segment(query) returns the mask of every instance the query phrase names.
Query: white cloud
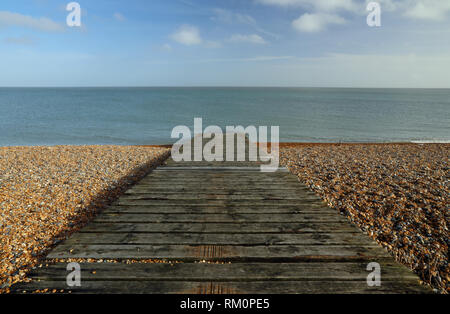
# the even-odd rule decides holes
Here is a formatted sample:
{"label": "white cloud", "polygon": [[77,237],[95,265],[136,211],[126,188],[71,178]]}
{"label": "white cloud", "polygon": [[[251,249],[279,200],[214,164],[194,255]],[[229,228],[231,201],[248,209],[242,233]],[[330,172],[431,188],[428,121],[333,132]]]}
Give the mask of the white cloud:
{"label": "white cloud", "polygon": [[114,13],[113,16],[115,19],[121,22],[125,21],[126,20],[124,16],[120,13]]}
{"label": "white cloud", "polygon": [[298,6],[308,8],[313,8],[319,11],[325,11],[329,12],[339,10],[357,11],[361,6],[353,0],[257,0],[258,3],[269,5],[274,5],[283,7],[294,6]]}
{"label": "white cloud", "polygon": [[215,21],[218,21],[231,24],[237,23],[251,25],[255,25],[256,23],[255,19],[251,16],[246,14],[237,13],[227,10],[219,8],[215,8],[217,9],[213,9],[214,15],[211,19]]}
{"label": "white cloud", "polygon": [[0,11],[0,28],[2,27],[15,26],[31,28],[37,30],[43,31],[54,32],[62,31],[65,29],[62,25],[55,22],[47,18],[41,17],[43,18],[35,18],[31,16],[24,15],[7,11]]}
{"label": "white cloud", "polygon": [[[380,5],[382,9],[382,11],[387,11],[391,12],[397,10],[402,4],[402,0],[376,0]],[[369,3],[375,1],[373,0],[366,0],[366,5]]]}
{"label": "white cloud", "polygon": [[444,19],[449,16],[450,12],[450,1],[446,0],[416,0],[411,3],[406,11],[405,16],[416,19],[431,20],[440,21]]}
{"label": "white cloud", "polygon": [[243,43],[262,44],[267,44],[267,41],[259,35],[255,34],[245,35],[239,34],[235,34],[230,37],[229,42],[236,43]]}
{"label": "white cloud", "polygon": [[359,0],[256,0],[259,4],[271,5],[283,7],[300,7],[316,14],[320,14],[324,13],[331,14],[336,14],[343,11],[360,14],[365,14],[366,10],[365,5],[370,2],[374,1],[380,3],[383,12],[395,12],[402,16],[414,19],[428,20],[433,21],[440,21],[444,20],[450,16],[450,0],[367,0],[363,1]]}
{"label": "white cloud", "polygon": [[343,24],[347,21],[341,17],[337,15],[325,14],[324,13],[314,14],[305,13],[295,20],[292,23],[293,28],[301,32],[319,32],[325,30],[329,25],[334,24]]}
{"label": "white cloud", "polygon": [[[380,4],[383,11],[400,13],[400,14],[409,18],[416,19],[435,21],[440,21],[444,20],[450,16],[450,1],[446,0],[377,0]],[[374,0],[366,0],[366,4],[367,3]]]}
{"label": "white cloud", "polygon": [[175,41],[181,44],[186,45],[188,46],[201,44],[203,41],[200,35],[200,33],[197,27],[189,25],[183,25],[173,34],[172,34],[171,38]]}
{"label": "white cloud", "polygon": [[303,32],[319,32],[327,29],[329,25],[334,24],[336,25],[343,24],[347,21],[336,13],[346,11],[354,13],[361,12],[365,13],[362,2],[358,2],[354,0],[257,0],[259,3],[284,7],[295,6],[314,11],[314,13],[306,13],[302,15],[297,19],[292,22],[292,26],[298,31]]}

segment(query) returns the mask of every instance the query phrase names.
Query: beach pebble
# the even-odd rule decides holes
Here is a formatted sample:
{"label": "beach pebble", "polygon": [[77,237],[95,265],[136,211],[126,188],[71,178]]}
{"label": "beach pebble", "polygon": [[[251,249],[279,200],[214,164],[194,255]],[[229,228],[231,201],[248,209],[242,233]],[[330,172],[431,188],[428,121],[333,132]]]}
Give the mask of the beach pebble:
{"label": "beach pebble", "polygon": [[280,146],[280,163],[285,166],[332,207],[344,214],[372,238],[389,250],[397,260],[415,270],[422,280],[441,292],[450,292],[449,281],[450,268],[448,264],[449,256],[449,183],[450,176],[448,164],[450,153],[450,144],[428,144],[424,145],[408,144],[289,144]]}
{"label": "beach pebble", "polygon": [[25,273],[39,262],[51,248],[90,221],[100,209],[117,198],[128,186],[144,176],[154,167],[162,163],[170,155],[170,149],[158,147],[94,146],[56,146],[54,147],[0,147],[0,286],[10,285],[24,279]]}

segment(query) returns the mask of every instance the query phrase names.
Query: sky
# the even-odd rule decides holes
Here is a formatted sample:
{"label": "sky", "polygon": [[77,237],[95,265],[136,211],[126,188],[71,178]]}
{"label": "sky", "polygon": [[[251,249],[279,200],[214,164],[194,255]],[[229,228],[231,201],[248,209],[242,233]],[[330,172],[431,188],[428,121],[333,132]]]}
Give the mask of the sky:
{"label": "sky", "polygon": [[367,0],[112,0],[78,0],[81,10],[81,27],[70,27],[66,24],[68,0],[0,0],[0,86],[187,86],[272,86],[341,87],[450,88],[450,0],[378,0],[381,10],[381,27],[369,27],[367,23]]}

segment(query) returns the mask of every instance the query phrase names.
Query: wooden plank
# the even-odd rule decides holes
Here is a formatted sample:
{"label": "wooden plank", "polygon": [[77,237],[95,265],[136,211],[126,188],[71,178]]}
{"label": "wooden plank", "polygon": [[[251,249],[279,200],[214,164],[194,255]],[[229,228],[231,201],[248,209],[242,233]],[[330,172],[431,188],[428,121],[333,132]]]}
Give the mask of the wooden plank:
{"label": "wooden plank", "polygon": [[[179,169],[199,168],[200,167],[205,169],[203,170],[210,169],[222,168],[226,169],[228,168],[236,170],[232,168],[256,168],[257,171],[261,171],[261,166],[266,165],[270,165],[267,163],[242,161],[244,162],[188,162],[172,163],[168,163],[157,169],[159,170],[163,170],[167,168],[172,169],[174,168]],[[280,166],[279,168],[285,170],[285,167]]]}
{"label": "wooden plank", "polygon": [[[204,171],[227,172],[262,172],[262,168],[254,165],[248,165],[246,166],[242,165],[238,165],[234,166],[228,165],[217,166],[215,165],[208,166],[204,165],[194,165],[190,166],[184,165],[179,165],[177,166],[163,167],[153,170],[154,173],[172,171]],[[277,167],[279,168],[275,170],[270,173],[283,172],[288,172],[287,168],[281,167]]]}
{"label": "wooden plank", "polygon": [[267,163],[260,162],[256,162],[242,161],[241,162],[235,161],[224,161],[206,162],[208,161],[197,162],[193,161],[189,162],[185,161],[186,162],[177,162],[170,160],[172,161],[166,162],[162,167],[158,168],[161,169],[167,167],[196,167],[200,166],[205,167],[256,167],[260,168],[260,165],[267,164]]}
{"label": "wooden plank", "polygon": [[323,205],[311,204],[310,205],[296,206],[247,206],[243,207],[237,206],[203,206],[195,205],[189,206],[177,205],[167,206],[163,205],[131,206],[110,206],[101,213],[115,214],[122,213],[131,213],[136,214],[140,213],[157,214],[221,214],[225,213],[234,214],[238,213],[241,214],[278,214],[285,213],[296,214],[300,213],[307,214],[336,214],[335,210],[328,208],[324,208]]}
{"label": "wooden plank", "polygon": [[157,197],[162,194],[172,196],[176,195],[180,195],[180,198],[184,196],[189,198],[192,194],[205,195],[217,195],[251,197],[257,196],[261,197],[266,195],[270,197],[279,197],[277,198],[285,197],[293,199],[308,198],[320,199],[315,193],[305,190],[281,190],[277,189],[273,190],[270,187],[262,189],[256,189],[249,191],[241,191],[233,189],[225,188],[218,190],[214,190],[198,191],[193,193],[191,190],[179,190],[171,191],[170,189],[166,189],[158,192],[151,189],[147,189],[147,191],[142,191],[145,189],[142,189],[136,192],[128,191],[122,196],[127,197],[133,195],[151,195],[157,195]]}
{"label": "wooden plank", "polygon": [[182,187],[173,187],[169,186],[163,187],[158,187],[155,185],[154,187],[144,186],[140,186],[138,185],[126,191],[125,194],[137,194],[160,193],[166,193],[170,194],[179,193],[198,193],[202,194],[206,193],[227,194],[241,195],[250,194],[256,194],[268,192],[275,193],[280,193],[287,194],[285,193],[295,194],[299,194],[316,195],[315,193],[303,188],[291,188],[282,186],[282,187],[275,188],[271,185],[264,187],[250,187],[241,189],[234,187],[223,187],[225,186],[218,187],[204,186],[204,188],[200,189],[193,186],[189,187],[184,186]]}
{"label": "wooden plank", "polygon": [[193,186],[188,187],[186,186],[178,186],[174,187],[169,185],[170,186],[163,187],[156,185],[152,186],[136,186],[128,190],[124,193],[125,195],[134,194],[163,193],[171,194],[178,193],[182,194],[185,193],[198,193],[202,194],[209,193],[215,193],[220,195],[227,194],[241,195],[248,194],[258,194],[263,193],[267,191],[271,191],[273,193],[291,193],[291,195],[295,195],[297,193],[304,193],[312,195],[317,195],[310,191],[305,189],[267,186],[268,187],[258,187],[244,188],[242,189],[234,187],[224,187],[204,186],[201,188]]}
{"label": "wooden plank", "polygon": [[215,172],[190,171],[189,173],[180,170],[180,172],[172,171],[169,174],[165,172],[153,172],[143,179],[142,183],[145,183],[157,180],[172,182],[179,180],[182,182],[185,181],[197,181],[202,182],[211,180],[224,181],[258,182],[273,182],[277,180],[286,180],[286,182],[294,183],[298,183],[298,178],[288,173],[271,173],[267,174],[259,172],[221,172],[213,173]]}
{"label": "wooden plank", "polygon": [[385,250],[376,245],[356,246],[334,245],[318,245],[298,246],[294,245],[288,246],[283,245],[255,246],[211,246],[179,245],[89,245],[65,246],[64,243],[55,248],[48,256],[48,258],[82,258],[105,259],[159,259],[175,261],[193,262],[203,260],[215,261],[250,262],[289,262],[348,261],[380,261],[386,259],[392,260]]}
{"label": "wooden plank", "polygon": [[203,182],[192,181],[186,182],[175,181],[171,182],[165,181],[156,181],[150,184],[140,184],[133,187],[131,191],[136,190],[140,191],[145,190],[149,193],[155,192],[159,190],[159,192],[164,191],[170,192],[185,191],[190,191],[194,190],[198,192],[211,192],[232,191],[251,194],[252,192],[263,191],[279,191],[282,193],[290,193],[294,195],[298,193],[310,193],[318,195],[307,189],[298,187],[299,183],[295,183],[291,185],[288,183],[282,185],[270,183],[251,182],[243,183],[239,181],[219,182],[213,182],[209,181]]}
{"label": "wooden plank", "polygon": [[272,192],[253,194],[220,194],[213,192],[211,193],[156,193],[124,194],[120,199],[124,201],[129,200],[150,200],[155,199],[178,200],[226,200],[293,200],[297,201],[312,200],[316,201],[320,199],[312,194],[301,193],[303,195],[296,195],[292,196],[292,193],[272,193]]}
{"label": "wooden plank", "polygon": [[[84,233],[111,232],[124,233],[169,233],[173,234],[182,233],[231,233],[236,232],[237,227],[233,224],[213,223],[188,223],[190,224],[182,223],[98,223],[92,222],[79,232]],[[360,234],[360,230],[349,224],[337,224],[333,222],[324,222],[322,223],[243,223],[238,226],[240,234],[249,234],[296,233],[305,233],[324,232],[335,233],[339,232],[346,233],[355,233]]]}
{"label": "wooden plank", "polygon": [[[290,173],[284,171],[270,172],[266,172],[260,171],[260,167],[245,167],[242,169],[230,167],[220,167],[214,168],[202,167],[199,165],[191,168],[181,167],[176,168],[166,167],[159,167],[152,171],[149,175],[150,177],[155,176],[162,177],[167,174],[165,170],[161,169],[175,170],[169,175],[180,176],[191,176],[200,177],[204,176],[209,177],[223,178],[238,177],[254,177],[279,178],[297,178]],[[242,170],[250,169],[250,172],[242,171]],[[280,168],[281,170],[285,170],[287,168]],[[223,170],[221,171],[216,171],[215,169]],[[230,169],[230,171],[223,171],[227,169]]]}
{"label": "wooden plank", "polygon": [[175,195],[186,196],[190,197],[192,194],[205,195],[210,195],[243,196],[252,197],[256,195],[259,196],[282,197],[286,197],[298,199],[302,197],[319,199],[319,197],[313,192],[305,190],[301,190],[271,189],[270,187],[243,191],[239,189],[225,187],[219,190],[198,190],[193,193],[193,189],[189,190],[174,189],[168,188],[155,191],[150,188],[138,188],[133,190],[129,190],[122,196],[127,197],[133,195],[139,196],[144,195],[160,195],[162,194],[171,196]]}
{"label": "wooden plank", "polygon": [[375,245],[375,243],[367,237],[352,233],[317,233],[281,234],[241,234],[237,233],[231,234],[199,234],[191,233],[185,234],[155,233],[151,234],[141,233],[77,233],[64,242],[64,246],[75,246],[78,244],[127,244],[146,245],[150,244],[155,245],[252,245],[256,246],[261,245],[341,245]]}
{"label": "wooden plank", "polygon": [[[219,281],[305,281],[312,280],[335,281],[333,280],[344,281],[366,280],[369,273],[366,269],[368,263],[360,262],[345,262],[341,263],[329,262],[320,262],[316,263],[248,263],[226,264],[191,263],[165,264],[148,263],[144,264],[108,263],[80,263],[81,274],[83,281],[96,280],[107,281],[112,280],[133,281],[131,280],[148,281]],[[417,281],[417,277],[405,267],[393,262],[381,262],[382,281]],[[29,276],[34,280],[65,280],[67,275],[67,263],[59,263],[33,270]]]}
{"label": "wooden plank", "polygon": [[246,192],[251,193],[255,191],[261,191],[265,190],[290,192],[294,194],[303,192],[314,193],[297,183],[295,185],[285,184],[275,184],[271,183],[267,184],[260,184],[256,182],[251,185],[242,184],[241,182],[215,184],[211,184],[211,182],[206,182],[202,183],[198,182],[191,182],[181,183],[177,181],[168,183],[167,184],[163,181],[158,182],[154,182],[151,184],[139,184],[126,191],[135,191],[156,192],[175,192],[179,191],[181,192],[186,191],[207,192],[236,191],[241,193]]}
{"label": "wooden plank", "polygon": [[197,184],[201,187],[207,187],[213,184],[218,187],[232,188],[236,188],[235,184],[242,187],[254,186],[248,184],[254,184],[256,188],[260,186],[268,188],[279,186],[289,187],[293,188],[298,186],[301,183],[297,181],[287,181],[282,185],[276,180],[264,178],[259,179],[257,178],[231,178],[228,180],[224,179],[202,178],[203,179],[197,178],[181,177],[179,178],[173,178],[165,180],[161,178],[149,178],[147,181],[139,183],[139,186],[146,186],[158,184],[163,187],[174,185],[180,186],[181,185],[189,187]]}
{"label": "wooden plank", "polygon": [[234,201],[214,200],[195,201],[189,202],[185,201],[163,200],[153,200],[147,204],[143,205],[130,204],[118,205],[111,205],[109,208],[116,210],[130,208],[141,209],[154,207],[169,208],[167,207],[176,208],[197,209],[212,209],[235,210],[244,209],[249,210],[268,209],[276,211],[289,210],[295,210],[298,214],[303,210],[313,210],[317,212],[327,212],[339,213],[334,209],[327,207],[323,201],[289,202],[284,204],[281,202],[262,201],[249,202],[232,200]]}
{"label": "wooden plank", "polygon": [[282,185],[276,180],[261,178],[262,179],[254,178],[230,178],[229,180],[223,179],[201,178],[203,179],[184,177],[182,178],[173,178],[165,180],[161,178],[149,178],[146,181],[139,183],[139,186],[153,186],[156,184],[160,184],[161,187],[166,187],[174,185],[177,186],[181,186],[192,187],[196,185],[202,188],[207,187],[212,185],[225,188],[249,187],[249,186],[270,188],[279,186],[295,188],[301,183],[297,181],[287,181]]}
{"label": "wooden plank", "polygon": [[189,173],[180,170],[180,172],[172,171],[169,174],[165,172],[153,172],[143,179],[143,183],[150,182],[153,180],[163,180],[168,182],[180,180],[183,181],[198,181],[200,182],[212,180],[252,182],[273,182],[281,179],[291,183],[298,183],[298,178],[286,173],[280,173],[266,174],[258,172],[247,173],[243,172],[219,172],[214,174],[210,172],[192,171]]}
{"label": "wooden plank", "polygon": [[313,204],[324,206],[324,201],[312,199],[308,200],[286,200],[282,199],[250,200],[246,200],[204,199],[185,199],[173,200],[161,198],[153,198],[155,199],[141,200],[134,200],[120,199],[112,204],[114,206],[142,206],[163,205],[167,206],[178,205],[195,205],[200,206],[204,205],[217,206],[240,206],[244,207],[252,205],[253,206],[279,206],[277,207],[286,206],[304,205]]}
{"label": "wooden plank", "polygon": [[[177,185],[181,185],[192,186],[193,184],[197,184],[201,187],[206,186],[213,184],[220,187],[228,187],[232,188],[236,185],[243,187],[252,186],[248,184],[253,184],[256,186],[262,186],[266,187],[280,185],[280,181],[274,178],[268,178],[260,177],[262,178],[254,177],[248,178],[240,177],[225,179],[221,178],[199,177],[184,177],[172,178],[170,175],[170,178],[165,179],[158,177],[148,177],[144,181],[139,183],[139,186],[153,185],[157,183],[161,184],[163,186]],[[291,179],[284,182],[283,186],[295,187],[302,183],[295,179]]]}
{"label": "wooden plank", "polygon": [[284,281],[280,282],[274,281],[246,282],[197,282],[175,281],[159,281],[156,285],[154,281],[84,281],[81,287],[68,289],[67,285],[65,281],[34,281],[28,284],[21,284],[17,285],[15,291],[20,294],[23,291],[31,293],[36,290],[51,289],[47,292],[52,294],[52,289],[65,292],[69,291],[74,294],[95,294],[107,292],[113,294],[123,293],[140,294],[252,294],[256,295],[261,294],[407,294],[430,293],[430,291],[415,282],[400,282],[396,281],[390,282],[384,281],[380,287],[368,287],[366,281]]}
{"label": "wooden plank", "polygon": [[232,213],[228,214],[185,214],[181,215],[177,214],[106,214],[106,213],[94,219],[95,222],[117,222],[136,223],[177,222],[191,223],[193,222],[214,223],[248,223],[252,222],[259,223],[265,222],[269,223],[278,222],[294,223],[315,222],[346,222],[345,218],[337,215],[309,214],[280,214],[276,215],[268,214],[236,214]]}
{"label": "wooden plank", "polygon": [[[152,175],[147,177],[141,184],[151,184],[156,182],[160,182],[166,184],[176,183],[179,184],[204,183],[209,183],[214,182],[214,184],[224,184],[224,186],[232,186],[233,184],[248,185],[249,183],[262,184],[278,184],[277,180],[281,179],[284,180],[283,178],[273,178],[261,176],[260,175],[247,177],[239,176],[226,178],[222,178],[205,176],[197,176],[199,177],[185,175],[183,176],[168,176],[169,178],[164,179],[163,176],[156,176]],[[286,180],[285,184],[295,185],[300,183],[295,178],[291,178],[288,180]]]}

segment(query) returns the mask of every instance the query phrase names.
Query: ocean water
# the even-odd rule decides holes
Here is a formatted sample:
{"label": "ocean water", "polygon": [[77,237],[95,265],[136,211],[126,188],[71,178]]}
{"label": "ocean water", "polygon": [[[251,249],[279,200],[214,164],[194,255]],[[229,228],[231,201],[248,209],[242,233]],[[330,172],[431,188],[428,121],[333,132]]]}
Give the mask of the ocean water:
{"label": "ocean water", "polygon": [[230,125],[280,126],[280,141],[299,142],[395,142],[400,141],[423,142],[450,142],[450,89],[344,89],[302,88],[0,88],[0,146],[82,144],[117,144],[121,145],[166,144],[175,142],[170,138],[172,129],[179,125],[186,125],[192,129],[194,117],[202,117],[204,126],[217,125],[223,127]]}

